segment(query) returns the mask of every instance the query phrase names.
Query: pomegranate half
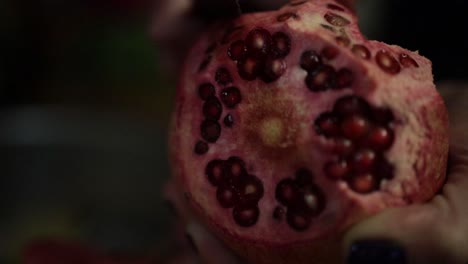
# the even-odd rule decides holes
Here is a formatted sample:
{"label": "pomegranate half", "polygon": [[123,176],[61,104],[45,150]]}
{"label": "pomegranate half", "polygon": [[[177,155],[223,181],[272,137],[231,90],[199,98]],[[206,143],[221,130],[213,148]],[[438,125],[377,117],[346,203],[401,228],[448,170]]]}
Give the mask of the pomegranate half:
{"label": "pomegranate half", "polygon": [[354,13],[338,2],[329,0],[293,1],[276,11],[242,15],[229,23],[215,26],[200,38],[189,53],[178,87],[170,139],[170,155],[177,194],[183,196],[195,214],[234,251],[250,263],[337,263],[340,236],[351,225],[384,209],[427,201],[438,191],[444,181],[448,148],[448,120],[445,106],[434,85],[430,61],[418,54],[396,46],[368,40],[360,33]]}

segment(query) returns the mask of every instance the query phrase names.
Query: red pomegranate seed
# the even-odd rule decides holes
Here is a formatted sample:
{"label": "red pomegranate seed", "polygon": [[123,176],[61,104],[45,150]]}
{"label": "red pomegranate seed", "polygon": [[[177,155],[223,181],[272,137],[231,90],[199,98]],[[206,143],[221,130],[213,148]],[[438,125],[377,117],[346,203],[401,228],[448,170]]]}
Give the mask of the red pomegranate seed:
{"label": "red pomegranate seed", "polygon": [[367,145],[373,149],[377,151],[383,151],[388,150],[391,146],[393,142],[394,138],[393,132],[389,129],[385,127],[379,127],[374,127],[370,132],[367,141]]}
{"label": "red pomegranate seed", "polygon": [[228,184],[225,184],[218,187],[216,195],[218,201],[220,205],[224,208],[231,208],[235,206],[235,205],[238,201],[238,197],[237,190],[232,186]]}
{"label": "red pomegranate seed", "polygon": [[264,193],[263,183],[255,176],[251,175],[249,175],[243,183],[240,190],[240,200],[241,200],[243,204],[255,204],[263,197]]}
{"label": "red pomegranate seed", "polygon": [[203,108],[203,113],[206,118],[212,120],[216,121],[219,120],[220,117],[222,112],[222,108],[221,104],[217,98],[215,97],[211,97],[204,103]]}
{"label": "red pomegranate seed", "polygon": [[216,72],[215,77],[216,82],[220,84],[221,85],[226,85],[232,82],[232,78],[231,75],[227,69],[222,67],[223,68],[219,68]]}
{"label": "red pomegranate seed", "polygon": [[353,115],[369,116],[371,107],[370,106],[363,98],[357,96],[351,95],[347,96],[345,96],[338,99],[335,103],[334,108],[334,112],[338,115],[342,117]]}
{"label": "red pomegranate seed", "polygon": [[364,149],[355,153],[352,159],[352,166],[355,171],[360,172],[369,172],[373,167],[376,161],[376,156],[375,152],[369,149]]}
{"label": "red pomegranate seed", "polygon": [[250,31],[246,38],[246,45],[248,53],[251,56],[258,58],[264,57],[268,55],[271,49],[272,45],[272,38],[270,32],[263,28],[255,28],[254,30]]}
{"label": "red pomegranate seed", "polygon": [[374,171],[374,175],[378,176],[381,179],[393,179],[394,175],[394,166],[387,161],[387,160],[382,158],[381,160],[380,158],[376,165]]}
{"label": "red pomegranate seed", "polygon": [[318,215],[322,212],[325,207],[325,197],[323,193],[317,185],[310,185],[308,186],[302,187],[300,191],[300,195],[302,200],[301,202],[302,210],[308,214],[308,215],[313,216],[313,217]]}
{"label": "red pomegranate seed", "polygon": [[251,81],[255,80],[258,76],[260,72],[261,65],[261,61],[258,61],[260,60],[253,58],[249,57],[238,61],[237,67],[238,65],[238,72],[241,78],[245,79],[246,80]]}
{"label": "red pomegranate seed", "polygon": [[242,100],[242,97],[240,91],[237,87],[230,87],[222,90],[221,95],[221,99],[224,104],[229,108],[233,108],[237,106]]}
{"label": "red pomegranate seed", "polygon": [[372,117],[374,121],[380,124],[384,125],[388,125],[390,122],[394,121],[394,116],[391,110],[386,108],[377,108],[372,110]]}
{"label": "red pomegranate seed", "polygon": [[348,183],[350,188],[354,191],[361,194],[367,194],[372,192],[378,189],[378,185],[379,183],[375,177],[372,174],[368,173],[363,173],[365,174],[360,174],[354,175],[349,179]]}
{"label": "red pomegranate seed", "polygon": [[203,121],[201,125],[201,132],[202,138],[206,141],[211,143],[215,143],[219,138],[221,133],[221,127],[219,123],[213,120],[212,120],[206,119],[208,120]]}
{"label": "red pomegranate seed", "polygon": [[322,64],[322,60],[320,56],[319,56],[317,52],[310,50],[309,50],[302,53],[300,62],[301,68],[309,72],[311,72],[317,70]]}
{"label": "red pomegranate seed", "polygon": [[230,128],[232,127],[234,123],[234,119],[232,115],[231,114],[227,114],[229,115],[226,115],[223,121],[225,126]]}
{"label": "red pomegranate seed", "polygon": [[284,60],[278,59],[270,59],[265,62],[264,69],[263,74],[262,72],[261,79],[266,83],[270,83],[277,80],[278,79],[283,75],[286,70],[286,64]]}
{"label": "red pomegranate seed", "polygon": [[308,215],[302,212],[297,212],[293,210],[288,209],[287,214],[287,221],[290,227],[295,230],[298,231],[303,231],[307,229],[310,225],[311,221],[311,217]]}
{"label": "red pomegranate seed", "polygon": [[275,195],[277,200],[282,204],[286,206],[288,206],[292,205],[297,202],[298,198],[298,189],[296,183],[291,179],[284,179],[277,184]]}
{"label": "red pomegranate seed", "polygon": [[335,140],[333,148],[333,153],[343,157],[347,156],[353,151],[354,147],[354,146],[351,140],[343,138],[342,138],[335,139]]}
{"label": "red pomegranate seed", "polygon": [[401,70],[400,64],[398,62],[390,53],[385,50],[380,50],[376,55],[376,59],[377,63],[382,70],[390,74],[398,74]]}
{"label": "red pomegranate seed", "polygon": [[225,173],[226,177],[232,184],[237,185],[241,184],[241,183],[244,179],[244,178],[247,174],[244,161],[238,157],[231,157],[226,161],[225,166]]}
{"label": "red pomegranate seed", "polygon": [[333,180],[340,180],[345,178],[348,174],[350,170],[348,164],[345,160],[340,160],[342,161],[335,161],[329,162],[325,164],[324,169],[325,175],[329,178]]}
{"label": "red pomegranate seed", "polygon": [[341,131],[344,136],[349,139],[353,140],[357,140],[365,136],[366,136],[369,131],[370,127],[369,121],[365,118],[361,116],[357,115],[353,115],[344,120],[342,124],[341,125]]}
{"label": "red pomegranate seed", "polygon": [[225,162],[221,160],[211,160],[206,167],[205,172],[206,175],[208,179],[213,186],[218,186],[226,181],[224,165],[225,165]]}
{"label": "red pomegranate seed", "polygon": [[207,143],[203,141],[198,141],[195,145],[194,152],[198,155],[202,155],[207,153],[209,149],[209,147]]}
{"label": "red pomegranate seed", "polygon": [[336,48],[332,46],[327,46],[322,50],[321,54],[325,59],[332,60],[336,58],[339,54],[339,50]]}
{"label": "red pomegranate seed", "polygon": [[323,136],[329,137],[333,137],[339,135],[340,131],[340,129],[338,123],[338,119],[335,114],[334,114],[330,112],[326,112],[326,113],[320,115],[315,122],[315,128],[318,134],[325,135]]}
{"label": "red pomegranate seed", "polygon": [[308,74],[305,81],[307,86],[310,90],[314,92],[325,91],[332,88],[336,87],[336,72],[333,67],[332,67],[328,65],[323,65],[317,70]]}
{"label": "red pomegranate seed", "polygon": [[335,38],[336,41],[338,45],[339,45],[343,47],[347,47],[351,44],[351,40],[346,36],[339,36]]}
{"label": "red pomegranate seed", "polygon": [[400,55],[399,60],[401,64],[402,65],[407,68],[410,67],[414,67],[418,68],[419,66],[419,64],[412,58],[407,54],[403,53],[401,54]]}
{"label": "red pomegranate seed", "polygon": [[331,12],[327,12],[324,17],[328,23],[335,26],[342,27],[346,26],[350,24],[350,21],[345,18],[341,16]]}
{"label": "red pomegranate seed", "polygon": [[228,50],[228,55],[232,60],[236,61],[241,59],[245,56],[247,51],[244,41],[240,40],[237,41],[232,43]]}
{"label": "red pomegranate seed", "polygon": [[366,46],[358,44],[357,44],[352,47],[352,52],[357,56],[363,59],[368,60],[371,58],[371,54],[369,50]]}
{"label": "red pomegranate seed", "polygon": [[260,212],[258,206],[256,205],[252,206],[238,205],[240,206],[235,206],[233,210],[233,217],[235,221],[239,226],[244,227],[250,227],[256,224],[258,220]]}
{"label": "red pomegranate seed", "polygon": [[290,52],[291,48],[291,41],[289,36],[282,32],[278,32],[274,34],[273,33],[272,39],[273,37],[273,47],[272,51],[275,58],[283,58],[287,56]]}
{"label": "red pomegranate seed", "polygon": [[283,14],[282,14],[277,17],[277,21],[279,22],[283,22],[286,21],[291,18],[297,19],[298,17],[298,15],[294,13],[290,12],[288,12]]}
{"label": "red pomegranate seed", "polygon": [[210,83],[205,83],[201,85],[200,84],[198,91],[199,96],[202,100],[206,100],[211,97],[215,95],[215,87]]}

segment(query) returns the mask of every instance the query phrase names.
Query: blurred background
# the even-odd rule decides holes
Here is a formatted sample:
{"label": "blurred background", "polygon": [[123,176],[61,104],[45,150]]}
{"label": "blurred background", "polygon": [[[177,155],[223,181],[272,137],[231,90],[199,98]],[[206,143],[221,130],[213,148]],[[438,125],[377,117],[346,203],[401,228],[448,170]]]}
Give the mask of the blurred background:
{"label": "blurred background", "polygon": [[[31,240],[47,237],[78,241],[109,252],[124,252],[142,255],[157,251],[163,252],[168,245],[168,233],[173,222],[161,196],[161,186],[169,176],[166,136],[176,78],[173,68],[167,67],[162,58],[166,51],[163,47],[153,44],[149,36],[151,19],[155,2],[150,0],[1,0],[0,5],[0,263],[17,263],[21,249]],[[367,36],[416,50],[433,61],[436,80],[459,79],[466,80],[468,75],[468,44],[466,12],[468,3],[462,0],[430,1],[376,0],[362,0],[359,9],[362,27]]]}

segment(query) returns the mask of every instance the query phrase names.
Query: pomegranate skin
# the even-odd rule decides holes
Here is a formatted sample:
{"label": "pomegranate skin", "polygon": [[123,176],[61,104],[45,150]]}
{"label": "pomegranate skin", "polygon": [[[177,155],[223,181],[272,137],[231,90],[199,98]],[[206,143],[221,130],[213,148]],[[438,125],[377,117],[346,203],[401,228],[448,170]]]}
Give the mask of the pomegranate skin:
{"label": "pomegranate skin", "polygon": [[[316,0],[312,1],[294,1],[275,11],[243,15],[227,24],[217,25],[201,36],[189,53],[178,86],[170,133],[170,159],[175,186],[173,196],[183,197],[193,214],[248,263],[340,263],[340,237],[350,226],[387,208],[425,202],[432,198],[444,182],[448,149],[448,118],[444,103],[434,85],[430,61],[416,53],[399,47],[365,39],[359,31],[355,14],[337,1]],[[344,164],[341,171],[326,172],[325,167],[332,162]],[[215,87],[215,94],[200,93],[200,87],[209,83]],[[203,151],[193,150],[204,141]],[[283,215],[274,215],[279,207]],[[291,183],[286,188],[281,182]]]}

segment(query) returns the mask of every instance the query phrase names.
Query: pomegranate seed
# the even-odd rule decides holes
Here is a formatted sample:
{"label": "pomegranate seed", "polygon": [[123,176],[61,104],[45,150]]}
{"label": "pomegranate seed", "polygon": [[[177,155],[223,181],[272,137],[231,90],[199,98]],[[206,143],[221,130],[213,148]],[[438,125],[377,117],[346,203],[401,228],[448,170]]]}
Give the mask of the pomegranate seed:
{"label": "pomegranate seed", "polygon": [[333,150],[334,153],[338,155],[343,157],[348,155],[353,151],[354,147],[352,141],[348,139],[342,138],[337,138],[339,139],[335,139]]}
{"label": "pomegranate seed", "polygon": [[273,212],[273,218],[278,221],[284,220],[283,219],[285,214],[285,210],[281,207],[280,206],[276,206]]}
{"label": "pomegranate seed", "polygon": [[324,17],[327,21],[329,23],[332,25],[340,27],[342,27],[346,26],[350,24],[350,21],[345,18],[341,16],[331,12],[327,12]]}
{"label": "pomegranate seed", "polygon": [[378,186],[378,182],[374,176],[372,174],[368,173],[363,173],[365,174],[357,174],[350,178],[348,182],[349,186],[352,190],[361,194],[367,194],[377,190]]}
{"label": "pomegranate seed", "polygon": [[332,10],[335,10],[344,12],[345,10],[345,9],[341,7],[334,4],[327,4],[327,7]]}
{"label": "pomegranate seed", "polygon": [[354,79],[354,75],[353,74],[349,69],[343,68],[344,69],[340,69],[337,73],[337,88],[343,88],[350,87],[353,83]]}
{"label": "pomegranate seed", "polygon": [[203,121],[201,125],[201,132],[202,138],[206,141],[211,143],[215,143],[219,138],[221,133],[221,127],[219,123],[215,121],[207,119],[208,120]]}
{"label": "pomegranate seed", "polygon": [[264,193],[263,183],[256,177],[251,175],[249,175],[242,185],[241,191],[240,194],[240,200],[245,204],[249,203],[253,203],[255,204],[263,197]]}
{"label": "pomegranate seed", "polygon": [[272,39],[273,37],[273,47],[272,51],[275,58],[283,58],[287,56],[290,52],[291,48],[291,41],[289,36],[282,32],[278,32],[274,34],[273,33]]}
{"label": "pomegranate seed", "polygon": [[233,210],[233,217],[235,221],[239,226],[244,227],[250,227],[256,224],[258,220],[260,212],[258,206],[249,206],[241,205],[239,206],[235,206]]}
{"label": "pomegranate seed", "polygon": [[233,108],[235,107],[241,102],[242,98],[240,91],[237,87],[230,87],[222,90],[221,95],[221,99],[224,104],[229,108]]}
{"label": "pomegranate seed", "polygon": [[198,155],[202,155],[207,153],[209,149],[209,147],[207,143],[203,141],[198,141],[195,145],[194,152]]}
{"label": "pomegranate seed", "polygon": [[360,97],[352,95],[348,95],[350,96],[345,96],[338,99],[335,104],[334,107],[334,112],[338,115],[342,117],[344,117],[357,114],[363,116],[369,116],[371,107],[370,106],[365,100]]}
{"label": "pomegranate seed", "polygon": [[266,56],[270,52],[272,44],[272,38],[270,32],[263,28],[257,28],[251,31],[250,31],[246,38],[246,43],[248,54],[256,58],[261,58]]}
{"label": "pomegranate seed", "polygon": [[232,115],[231,114],[227,114],[229,115],[226,115],[223,121],[224,121],[225,126],[232,128],[230,127],[232,127],[234,123],[234,119]]}
{"label": "pomegranate seed", "polygon": [[332,46],[327,46],[322,50],[321,54],[325,59],[332,60],[336,58],[339,54],[339,50],[336,48]]}
{"label": "pomegranate seed", "polygon": [[297,170],[295,174],[295,180],[298,186],[305,186],[310,185],[312,184],[313,176],[311,172],[307,169],[303,168],[301,168]]}
{"label": "pomegranate seed", "polygon": [[222,106],[219,100],[215,97],[211,97],[204,103],[203,108],[203,113],[206,118],[212,120],[216,121],[219,120],[220,117],[222,112]]}
{"label": "pomegranate seed", "polygon": [[395,74],[400,73],[401,69],[400,65],[396,59],[386,51],[384,50],[380,50],[376,55],[376,59],[377,63],[382,70],[390,74]]}
{"label": "pomegranate seed", "polygon": [[239,61],[238,62],[237,67],[238,65],[238,70],[240,77],[246,80],[250,81],[254,80],[258,77],[260,70],[261,66],[261,62],[257,59],[253,58],[247,58]]}
{"label": "pomegranate seed", "polygon": [[243,179],[247,174],[245,167],[245,164],[243,160],[237,157],[231,157],[226,161],[225,168],[225,173],[226,177],[232,184],[237,185],[241,184],[241,183]]}
{"label": "pomegranate seed", "polygon": [[334,87],[336,87],[336,74],[335,69],[328,65],[323,65],[317,70],[313,72],[310,72],[306,78],[306,84],[309,89],[310,90],[314,92],[324,91]]}
{"label": "pomegranate seed", "polygon": [[198,90],[199,96],[202,100],[206,100],[211,97],[215,95],[215,87],[210,83],[205,83],[201,85],[200,85]]}
{"label": "pomegranate seed", "polygon": [[383,151],[388,150],[391,146],[393,142],[394,138],[393,132],[389,129],[385,127],[374,127],[369,134],[367,141],[367,145],[373,149],[377,151]]}
{"label": "pomegranate seed", "polygon": [[231,75],[227,69],[222,67],[223,68],[219,68],[216,72],[215,77],[216,82],[221,85],[225,85],[230,83],[232,82],[232,78]]}
{"label": "pomegranate seed", "polygon": [[307,0],[291,0],[289,5],[292,6],[298,6],[306,3],[307,2],[309,1]]}
{"label": "pomegranate seed", "polygon": [[414,67],[418,68],[419,66],[419,64],[412,58],[407,54],[403,53],[401,53],[399,59],[400,63],[405,67]]}
{"label": "pomegranate seed", "polygon": [[289,20],[290,18],[294,18],[295,19],[299,18],[297,14],[290,12],[288,12],[278,16],[277,19],[278,22],[283,22]]}
{"label": "pomegranate seed", "polygon": [[234,187],[228,184],[223,184],[225,185],[220,186],[217,190],[216,196],[219,203],[223,208],[232,208],[238,201],[238,196],[237,192]]}
{"label": "pomegranate seed", "polygon": [[303,52],[301,56],[300,64],[302,68],[303,69],[309,72],[315,71],[316,70],[322,65],[322,61],[320,56],[315,51],[309,50],[304,52]]}
{"label": "pomegranate seed", "polygon": [[224,171],[225,162],[221,160],[214,160],[210,161],[206,167],[205,172],[210,183],[214,186],[218,186],[225,181],[226,177],[225,176]]}
{"label": "pomegranate seed", "polygon": [[208,57],[207,55],[201,63],[199,67],[199,72],[203,71],[207,68],[211,61],[212,60],[212,56],[210,54]]}
{"label": "pomegranate seed", "polygon": [[311,217],[305,213],[301,213],[291,210],[288,209],[287,214],[287,221],[290,227],[295,230],[298,231],[303,231],[307,229],[310,225],[311,221]]}
{"label": "pomegranate seed", "polygon": [[336,116],[332,113],[331,112],[327,112],[325,113],[320,115],[315,122],[315,128],[317,133],[323,135],[327,137],[333,137],[339,135],[340,131],[338,124],[338,120]]}
{"label": "pomegranate seed", "polygon": [[228,55],[232,60],[236,61],[241,59],[245,56],[247,51],[244,41],[240,40],[237,41],[232,43],[228,50]]}
{"label": "pomegranate seed", "polygon": [[353,140],[357,140],[365,136],[366,136],[369,131],[370,127],[369,121],[365,118],[361,116],[357,115],[353,115],[344,120],[342,124],[341,125],[341,131],[346,138]]}
{"label": "pomegranate seed", "polygon": [[352,166],[355,171],[362,172],[366,172],[370,171],[373,167],[375,163],[376,159],[376,155],[375,152],[369,149],[365,149],[359,151],[355,153],[352,159]]}
{"label": "pomegranate seed", "polygon": [[325,175],[329,178],[333,180],[339,180],[343,179],[348,175],[349,171],[348,163],[344,160],[340,160],[342,161],[335,161],[329,162],[325,164],[324,169]]}
{"label": "pomegranate seed", "polygon": [[316,216],[320,214],[323,210],[325,206],[325,199],[323,193],[319,188],[319,187],[315,185],[311,185],[301,189],[300,194],[302,198],[301,204],[302,208],[301,209],[309,215],[312,216]]}
{"label": "pomegranate seed", "polygon": [[263,73],[261,76],[261,78],[265,83],[269,83],[275,81],[281,77],[284,73],[286,69],[286,62],[280,59],[270,59],[266,61]]}
{"label": "pomegranate seed", "polygon": [[339,36],[335,38],[335,40],[337,43],[339,45],[343,47],[347,47],[351,44],[351,40],[348,37],[344,36]]}
{"label": "pomegranate seed", "polygon": [[277,200],[282,204],[286,206],[292,205],[297,202],[298,198],[298,189],[296,183],[291,179],[284,179],[277,184],[275,195]]}
{"label": "pomegranate seed", "polygon": [[366,46],[357,44],[352,47],[352,52],[357,56],[363,59],[368,60],[371,58],[371,54],[369,50]]}

